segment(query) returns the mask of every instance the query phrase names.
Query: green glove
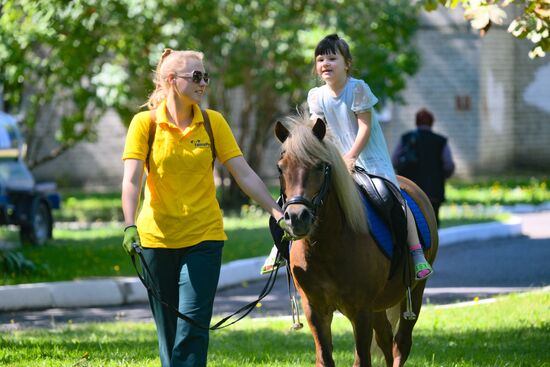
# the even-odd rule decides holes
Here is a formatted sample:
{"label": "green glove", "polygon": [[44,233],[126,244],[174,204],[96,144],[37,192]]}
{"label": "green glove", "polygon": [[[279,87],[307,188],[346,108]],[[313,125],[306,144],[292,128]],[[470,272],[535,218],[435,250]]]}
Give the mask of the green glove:
{"label": "green glove", "polygon": [[129,225],[131,226],[127,226],[124,230],[124,237],[122,245],[127,252],[128,254],[132,255],[136,252],[135,251],[133,247],[132,244],[135,243],[141,248],[141,244],[138,232],[136,225]]}
{"label": "green glove", "polygon": [[284,231],[283,240],[290,241],[298,239],[298,238],[293,235],[291,227],[287,224],[283,217],[282,217],[277,221],[277,225]]}

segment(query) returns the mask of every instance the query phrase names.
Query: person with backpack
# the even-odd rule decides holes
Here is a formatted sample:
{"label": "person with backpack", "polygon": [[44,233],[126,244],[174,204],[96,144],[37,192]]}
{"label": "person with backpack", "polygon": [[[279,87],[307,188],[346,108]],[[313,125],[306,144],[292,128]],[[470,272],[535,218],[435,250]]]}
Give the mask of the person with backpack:
{"label": "person with backpack", "polygon": [[424,108],[416,112],[416,123],[417,129],[405,133],[401,137],[392,154],[392,161],[397,173],[410,179],[418,185],[427,195],[435,212],[438,226],[440,225],[439,210],[441,205],[445,200],[445,181],[454,173],[455,165],[447,138],[432,131],[434,117],[431,112]]}
{"label": "person with backpack", "polygon": [[[221,267],[222,249],[227,236],[224,232],[222,213],[217,202],[213,171],[213,157],[217,158],[230,172],[244,192],[277,220],[280,226],[284,227],[283,213],[262,181],[246,162],[227,122],[220,113],[213,110],[201,110],[199,105],[206,92],[210,79],[204,68],[202,52],[193,51],[176,51],[166,48],[158,63],[154,79],[156,87],[146,104],[150,111],[140,112],[133,117],[128,130],[123,156],[124,168],[122,187],[122,206],[125,224],[123,248],[132,255],[136,244],[148,269],[144,274],[145,280],[162,298],[149,290],[149,300],[157,330],[160,358],[163,367],[206,366],[209,337],[209,330],[198,327],[200,325],[209,326],[212,316],[214,299]],[[168,304],[195,321],[197,325],[178,318],[175,312],[162,304]],[[146,169],[147,175],[143,202],[137,216],[143,175]]]}

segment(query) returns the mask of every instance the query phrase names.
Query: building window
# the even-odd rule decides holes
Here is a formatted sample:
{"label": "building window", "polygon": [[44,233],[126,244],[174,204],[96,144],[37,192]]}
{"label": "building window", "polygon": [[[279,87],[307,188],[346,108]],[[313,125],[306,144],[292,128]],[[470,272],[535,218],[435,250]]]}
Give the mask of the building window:
{"label": "building window", "polygon": [[467,96],[455,96],[455,109],[459,111],[469,111],[471,108],[470,96],[465,95]]}

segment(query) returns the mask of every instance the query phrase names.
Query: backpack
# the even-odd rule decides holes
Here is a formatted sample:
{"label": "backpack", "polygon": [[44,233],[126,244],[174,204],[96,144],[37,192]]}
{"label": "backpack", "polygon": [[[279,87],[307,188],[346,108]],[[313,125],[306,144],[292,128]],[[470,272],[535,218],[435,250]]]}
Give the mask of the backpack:
{"label": "backpack", "polygon": [[[156,120],[156,110],[150,110],[149,132],[148,143],[148,147],[149,147],[145,162],[146,167],[148,172],[150,172],[150,158],[157,127]],[[206,110],[200,109],[201,112],[204,119],[204,126],[207,133],[209,137],[211,142],[212,164],[212,170],[214,167],[214,163],[216,158],[214,137],[208,113],[207,114]]]}
{"label": "backpack", "polygon": [[418,137],[418,135],[415,131],[411,133],[406,135],[402,139],[402,149],[400,153],[397,158],[397,164],[396,169],[397,173],[404,176],[408,176],[414,173],[418,167],[418,157],[416,149]]}

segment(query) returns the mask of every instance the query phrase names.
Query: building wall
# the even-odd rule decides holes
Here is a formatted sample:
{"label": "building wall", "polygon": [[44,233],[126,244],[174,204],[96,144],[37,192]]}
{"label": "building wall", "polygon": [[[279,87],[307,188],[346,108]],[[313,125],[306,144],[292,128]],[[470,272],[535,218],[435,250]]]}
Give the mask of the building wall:
{"label": "building wall", "polygon": [[546,174],[550,174],[550,55],[547,54],[545,58],[532,60],[526,55],[531,43],[515,40],[517,51],[515,55],[516,59],[517,70],[525,70],[525,72],[514,72],[516,91],[514,98],[514,134],[516,141],[514,152],[514,167],[524,167]]}
{"label": "building wall", "polygon": [[417,74],[407,80],[407,87],[403,93],[406,105],[394,104],[391,109],[391,120],[383,125],[390,150],[395,146],[401,134],[406,131],[415,128],[415,114],[421,108],[428,108],[435,115],[434,131],[449,137],[450,146],[457,165],[457,175],[470,175],[474,164],[480,154],[478,140],[480,133],[480,126],[478,122],[480,93],[479,87],[480,79],[478,70],[479,50],[479,37],[471,31],[459,13],[441,12],[422,14],[420,22],[420,28],[415,38],[415,43],[421,58],[421,66]]}
{"label": "building wall", "polygon": [[[403,94],[406,105],[389,105],[389,118],[382,125],[391,152],[402,133],[415,127],[414,117],[417,110],[424,107],[432,111],[436,119],[434,131],[447,136],[457,165],[456,176],[465,178],[473,176],[522,169],[537,170],[543,174],[550,174],[550,56],[536,60],[529,59],[527,54],[531,44],[526,40],[518,40],[507,33],[506,26],[493,26],[484,39],[464,21],[462,12],[457,9],[451,11],[441,8],[437,12],[421,13],[420,28],[414,40],[421,58],[421,67],[417,74],[409,79]],[[37,179],[52,179],[64,186],[119,187],[122,177],[122,163],[120,159],[124,144],[126,129],[114,113],[109,113],[101,120],[97,142],[81,144],[58,159],[35,170]],[[274,139],[265,146],[268,152],[259,171],[262,177],[269,179],[276,178],[275,162],[279,153],[279,146]],[[240,129],[238,116],[229,111],[227,116],[237,136]]]}
{"label": "building wall", "polygon": [[123,163],[121,159],[127,130],[116,113],[110,111],[101,120],[98,127],[98,136],[96,142],[84,143],[79,144],[58,158],[34,169],[33,174],[37,180],[52,180],[65,187],[78,187],[98,189],[104,188],[108,189],[120,187],[122,181]]}
{"label": "building wall", "polygon": [[514,129],[514,105],[515,85],[514,80],[515,60],[514,55],[516,51],[514,45],[513,38],[502,28],[489,30],[488,35],[479,40],[480,45],[479,72],[480,78],[479,82],[480,98],[478,102],[479,107],[478,124],[480,128],[478,139],[479,155],[477,160],[470,162],[474,173],[483,173],[502,172],[513,164],[515,140]]}
{"label": "building wall", "polygon": [[528,41],[515,39],[506,30],[507,26],[493,26],[485,37],[481,38],[463,19],[461,12],[442,9],[437,12],[422,15],[420,28],[415,39],[422,60],[419,72],[409,80],[403,95],[408,104],[391,106],[391,120],[383,126],[391,151],[403,132],[414,127],[414,116],[416,111],[423,107],[430,109],[436,118],[433,130],[449,137],[450,146],[457,164],[456,176],[463,177],[495,173],[504,173],[511,170],[538,170],[542,173],[550,174],[550,135],[550,58],[531,60],[527,55],[530,45]]}

